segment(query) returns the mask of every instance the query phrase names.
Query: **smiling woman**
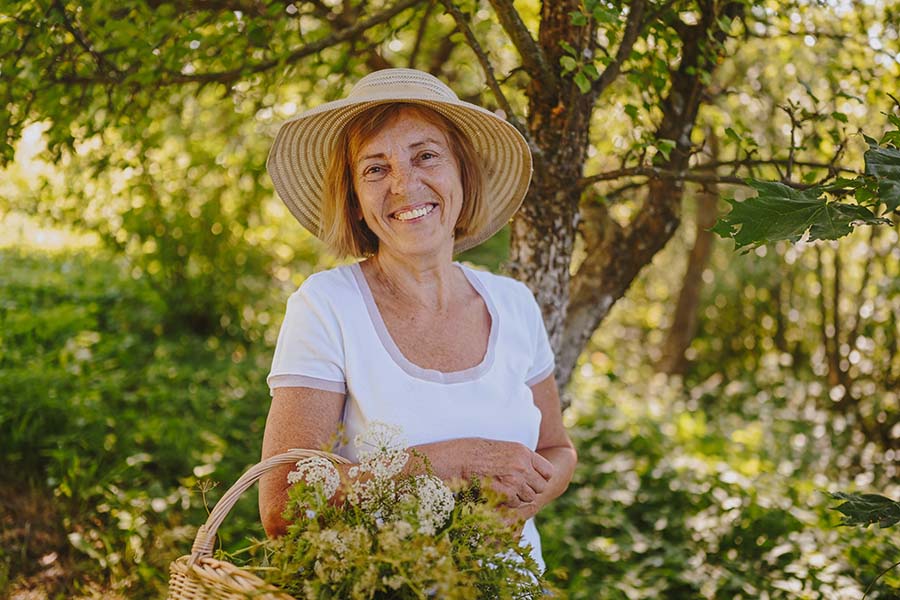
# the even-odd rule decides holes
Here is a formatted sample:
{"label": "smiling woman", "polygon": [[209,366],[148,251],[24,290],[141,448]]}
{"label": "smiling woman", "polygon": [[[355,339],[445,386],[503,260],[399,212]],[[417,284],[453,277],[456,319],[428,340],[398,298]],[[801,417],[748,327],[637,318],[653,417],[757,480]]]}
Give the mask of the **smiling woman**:
{"label": "smiling woman", "polygon": [[[509,278],[470,269],[453,261],[453,255],[484,241],[504,225],[522,202],[531,175],[531,157],[525,141],[512,126],[486,110],[459,100],[449,87],[425,73],[402,68],[372,73],[357,84],[346,99],[322,105],[282,125],[267,162],[276,190],[300,222],[339,253],[366,260],[313,275],[289,298],[268,381],[273,397],[263,441],[264,458],[295,448],[330,448],[353,462],[360,460],[356,446],[342,442],[331,448],[340,428],[349,441],[376,421],[400,427],[410,446],[429,460],[437,476],[449,482],[479,477],[505,497],[508,521],[515,524],[539,565],[543,566],[539,536],[531,517],[566,489],[575,467],[576,454],[562,424],[552,353],[538,306],[527,287]],[[289,465],[261,480],[260,505],[264,526],[272,536],[286,530],[282,515],[287,493]],[[352,465],[340,467],[342,480],[351,481]],[[421,462],[409,461],[406,472],[421,471]]]}
{"label": "smiling woman", "polygon": [[[413,199],[412,205],[396,207],[394,219],[409,220],[431,213],[431,207],[442,208],[440,215],[442,224],[456,223],[451,232],[454,237],[468,235],[486,221],[487,213],[484,201],[484,176],[478,155],[468,138],[453,122],[434,110],[418,104],[392,103],[377,105],[357,115],[342,130],[330,159],[325,177],[320,236],[338,255],[373,256],[379,248],[379,237],[362,218],[361,201],[384,193],[385,186],[392,186],[394,192],[401,186],[414,185],[412,190],[399,190]],[[448,218],[439,197],[430,202],[429,196],[439,192],[431,187],[436,175],[461,184],[461,196],[457,200],[460,205],[458,219]],[[406,146],[396,147],[400,140],[401,135]],[[398,122],[406,131],[398,131]],[[392,156],[384,153],[392,147]]]}

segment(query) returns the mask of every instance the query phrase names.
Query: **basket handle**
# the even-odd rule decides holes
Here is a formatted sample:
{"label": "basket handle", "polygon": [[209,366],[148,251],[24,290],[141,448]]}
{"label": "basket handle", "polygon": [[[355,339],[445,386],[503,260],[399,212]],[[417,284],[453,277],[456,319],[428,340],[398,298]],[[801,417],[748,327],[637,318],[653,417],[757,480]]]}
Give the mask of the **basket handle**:
{"label": "basket handle", "polygon": [[272,456],[251,467],[228,489],[210,513],[206,523],[198,529],[192,548],[188,566],[193,566],[200,558],[211,557],[217,530],[241,495],[262,477],[266,473],[282,465],[295,463],[302,459],[316,456],[325,458],[336,464],[350,464],[350,461],[338,455],[328,452],[306,449],[291,449],[283,453]]}

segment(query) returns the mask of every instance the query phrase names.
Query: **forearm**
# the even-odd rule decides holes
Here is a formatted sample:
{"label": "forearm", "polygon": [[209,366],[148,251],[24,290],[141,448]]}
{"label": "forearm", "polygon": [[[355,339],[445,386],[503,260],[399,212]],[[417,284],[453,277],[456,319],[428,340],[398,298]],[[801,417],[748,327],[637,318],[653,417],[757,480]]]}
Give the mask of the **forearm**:
{"label": "forearm", "polygon": [[575,449],[570,446],[561,446],[541,449],[536,452],[554,465],[554,473],[548,482],[545,490],[534,500],[537,505],[536,512],[564,493],[572,479],[577,461],[577,455]]}

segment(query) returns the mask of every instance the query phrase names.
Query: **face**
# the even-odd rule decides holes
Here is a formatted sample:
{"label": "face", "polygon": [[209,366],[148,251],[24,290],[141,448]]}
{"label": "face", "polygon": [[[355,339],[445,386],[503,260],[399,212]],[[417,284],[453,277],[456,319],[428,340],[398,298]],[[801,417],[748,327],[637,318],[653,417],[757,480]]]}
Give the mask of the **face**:
{"label": "face", "polygon": [[392,253],[404,257],[452,255],[454,230],[461,210],[463,193],[458,165],[443,131],[424,120],[413,111],[404,110],[380,132],[363,143],[352,164],[355,191],[360,203],[361,216],[379,240],[379,253]]}

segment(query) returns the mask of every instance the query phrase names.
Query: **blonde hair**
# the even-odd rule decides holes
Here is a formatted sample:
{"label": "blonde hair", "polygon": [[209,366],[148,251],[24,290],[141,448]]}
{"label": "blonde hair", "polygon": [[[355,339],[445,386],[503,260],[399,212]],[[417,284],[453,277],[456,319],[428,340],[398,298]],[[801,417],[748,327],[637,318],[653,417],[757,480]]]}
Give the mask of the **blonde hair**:
{"label": "blonde hair", "polygon": [[455,237],[467,236],[475,231],[487,221],[488,215],[484,195],[484,173],[480,158],[468,136],[452,121],[435,110],[420,104],[396,102],[374,106],[361,112],[348,121],[339,135],[326,169],[318,236],[340,257],[351,256],[357,257],[372,256],[377,253],[379,240],[360,217],[361,212],[353,181],[353,165],[360,149],[369,140],[398,118],[401,112],[409,111],[443,132],[458,166],[463,192],[462,208],[454,230]]}

